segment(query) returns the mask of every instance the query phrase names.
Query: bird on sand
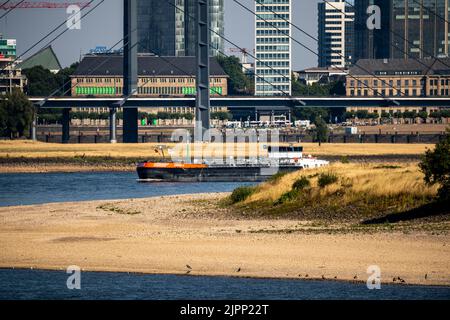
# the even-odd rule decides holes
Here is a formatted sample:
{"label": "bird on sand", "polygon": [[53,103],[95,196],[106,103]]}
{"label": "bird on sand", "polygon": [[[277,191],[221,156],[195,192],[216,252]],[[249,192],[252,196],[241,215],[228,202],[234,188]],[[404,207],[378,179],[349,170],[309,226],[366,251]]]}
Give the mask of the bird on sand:
{"label": "bird on sand", "polygon": [[185,273],[188,274],[192,271],[190,270],[189,270]]}
{"label": "bird on sand", "polygon": [[192,269],[192,267],[190,265],[186,264],[186,266],[188,269]]}
{"label": "bird on sand", "polygon": [[427,280],[428,275],[426,273],[425,276],[425,280]]}
{"label": "bird on sand", "polygon": [[358,278],[356,274],[353,279],[355,280],[359,279]]}
{"label": "bird on sand", "polygon": [[240,272],[241,270],[240,266],[236,271],[236,272]]}
{"label": "bird on sand", "polygon": [[324,275],[322,275],[322,280],[325,280],[326,279]]}

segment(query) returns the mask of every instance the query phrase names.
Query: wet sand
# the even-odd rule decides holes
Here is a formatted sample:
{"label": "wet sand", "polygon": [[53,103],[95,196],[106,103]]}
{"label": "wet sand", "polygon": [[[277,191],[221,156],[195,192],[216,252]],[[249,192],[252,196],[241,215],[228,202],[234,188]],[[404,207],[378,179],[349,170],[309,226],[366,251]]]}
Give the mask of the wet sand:
{"label": "wet sand", "polygon": [[[0,208],[0,268],[19,268],[64,269],[71,265],[77,265],[86,271],[112,271],[168,274],[213,275],[310,279],[330,279],[354,281],[367,281],[367,266],[378,265],[381,269],[382,282],[393,283],[393,278],[401,277],[407,284],[450,285],[450,237],[447,233],[435,234],[413,231],[408,233],[392,232],[380,232],[373,234],[347,232],[330,234],[312,222],[291,220],[240,219],[229,215],[228,209],[215,205],[225,194],[199,194],[138,199],[65,203]],[[316,232],[283,232],[290,229],[307,230],[317,228]]]}

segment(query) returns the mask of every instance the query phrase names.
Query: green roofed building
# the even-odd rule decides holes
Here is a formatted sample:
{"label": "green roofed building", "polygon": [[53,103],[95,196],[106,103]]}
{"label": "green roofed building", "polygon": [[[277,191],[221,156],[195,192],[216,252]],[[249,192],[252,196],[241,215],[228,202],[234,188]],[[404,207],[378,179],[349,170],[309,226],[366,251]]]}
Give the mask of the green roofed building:
{"label": "green roofed building", "polygon": [[41,66],[46,69],[50,70],[53,73],[58,73],[62,68],[60,63],[52,47],[48,46],[21,62],[19,66],[22,69],[28,69],[37,66]]}
{"label": "green roofed building", "polygon": [[[138,86],[136,96],[141,97],[180,97],[189,96],[196,97],[196,80],[197,64],[195,56],[161,57],[145,54],[138,54]],[[119,54],[89,54],[84,57],[71,77],[71,96],[78,97],[117,97],[123,95],[123,56]],[[210,57],[210,92],[212,96],[226,96],[228,92],[228,76],[214,57]],[[193,113],[195,109],[187,106],[185,108],[169,107],[155,108],[151,111]],[[212,112],[228,110],[226,108],[212,108]],[[78,111],[91,111],[87,109]]]}

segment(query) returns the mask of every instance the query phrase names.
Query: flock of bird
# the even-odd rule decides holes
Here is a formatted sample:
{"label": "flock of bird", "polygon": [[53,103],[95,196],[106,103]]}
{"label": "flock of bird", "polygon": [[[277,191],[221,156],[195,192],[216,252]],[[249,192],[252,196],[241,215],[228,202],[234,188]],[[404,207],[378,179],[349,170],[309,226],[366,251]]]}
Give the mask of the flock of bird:
{"label": "flock of bird", "polygon": [[[406,281],[400,277],[398,276],[393,278],[392,282],[406,283]],[[186,268],[187,268],[186,274],[190,274],[192,270],[192,267],[188,264],[186,264]],[[298,277],[303,278],[301,277],[308,278],[309,278],[309,274],[305,274],[303,277],[302,274],[299,274]],[[322,274],[321,279],[323,280],[327,280],[327,279],[324,274]],[[356,275],[355,274],[353,278],[355,281],[358,280],[358,276]],[[241,271],[241,267],[240,267],[234,272],[238,273]],[[428,274],[425,274],[424,279],[427,280],[428,278]],[[334,276],[334,278],[331,278],[336,280],[338,279],[337,276]]]}

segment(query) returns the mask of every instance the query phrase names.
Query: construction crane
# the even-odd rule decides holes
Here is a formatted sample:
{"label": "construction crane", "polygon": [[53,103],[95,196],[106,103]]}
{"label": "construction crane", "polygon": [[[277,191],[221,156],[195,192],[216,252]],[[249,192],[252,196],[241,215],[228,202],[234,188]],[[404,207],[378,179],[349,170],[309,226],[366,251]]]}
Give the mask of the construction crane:
{"label": "construction crane", "polygon": [[35,2],[29,1],[8,1],[0,5],[0,10],[21,9],[54,9],[67,8],[70,6],[75,5],[82,9],[82,8],[89,7],[89,1],[67,2],[61,2],[39,1]]}
{"label": "construction crane", "polygon": [[231,48],[230,47],[229,52],[236,53],[240,53],[241,55],[241,63],[243,64],[247,64],[247,58],[251,51],[251,50],[244,48]]}

